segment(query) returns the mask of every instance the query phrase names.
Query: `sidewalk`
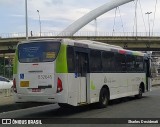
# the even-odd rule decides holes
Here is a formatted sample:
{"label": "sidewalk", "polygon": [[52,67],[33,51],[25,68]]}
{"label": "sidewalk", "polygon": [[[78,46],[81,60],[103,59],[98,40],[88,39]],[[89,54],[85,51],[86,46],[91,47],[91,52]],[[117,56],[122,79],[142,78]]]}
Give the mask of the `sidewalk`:
{"label": "sidewalk", "polygon": [[14,102],[13,94],[11,90],[12,89],[7,89],[9,90],[0,90],[0,106],[4,105],[13,104]]}
{"label": "sidewalk", "polygon": [[0,106],[5,105],[13,104],[14,102],[13,96],[9,96],[7,97],[0,97]]}

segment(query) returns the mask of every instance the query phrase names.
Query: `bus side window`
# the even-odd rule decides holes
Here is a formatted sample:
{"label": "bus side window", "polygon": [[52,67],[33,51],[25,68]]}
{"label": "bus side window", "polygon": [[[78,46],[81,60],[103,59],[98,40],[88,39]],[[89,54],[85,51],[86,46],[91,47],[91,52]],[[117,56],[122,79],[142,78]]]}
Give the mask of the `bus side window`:
{"label": "bus side window", "polygon": [[75,71],[75,61],[74,52],[74,48],[72,46],[68,46],[67,51],[67,57],[68,71],[70,73],[74,73]]}
{"label": "bus side window", "polygon": [[113,68],[115,68],[114,63],[114,53],[113,52],[109,52],[106,51],[102,52],[102,62],[103,72],[112,72],[116,69]]}
{"label": "bus side window", "polygon": [[124,54],[121,54],[115,53],[115,67],[118,73],[119,72],[126,72],[126,58]]}
{"label": "bus side window", "polygon": [[102,64],[101,55],[101,51],[95,50],[91,50],[90,53],[90,71],[93,72],[102,72]]}
{"label": "bus side window", "polygon": [[144,70],[143,57],[138,56],[134,57],[136,58],[135,61],[135,70],[138,72],[143,72]]}
{"label": "bus side window", "polygon": [[126,55],[126,60],[127,72],[135,72],[135,56],[131,55]]}

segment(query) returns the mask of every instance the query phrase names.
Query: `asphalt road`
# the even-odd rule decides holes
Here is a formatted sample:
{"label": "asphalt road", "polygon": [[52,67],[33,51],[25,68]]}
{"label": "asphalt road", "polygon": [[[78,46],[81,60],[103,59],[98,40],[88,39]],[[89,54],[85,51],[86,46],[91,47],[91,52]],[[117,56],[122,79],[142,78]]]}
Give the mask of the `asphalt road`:
{"label": "asphalt road", "polygon": [[[72,118],[66,122],[67,121],[64,121],[65,123],[70,122],[74,118],[128,118],[126,119],[134,118],[138,119],[139,118],[160,118],[160,87],[158,86],[154,87],[152,91],[144,94],[142,99],[135,99],[134,97],[130,97],[111,101],[108,107],[104,109],[98,109],[96,108],[92,105],[85,106],[76,108],[64,109],[59,108],[59,106],[55,104],[45,105],[46,106],[33,107],[25,109],[21,109],[7,112],[0,113],[0,118],[41,118],[39,119],[46,118],[50,119],[57,118]],[[125,126],[135,126],[138,124],[134,125],[130,124],[125,124]],[[111,125],[110,123],[110,126],[120,126],[118,125]],[[95,120],[93,119],[87,119],[88,121],[91,120]],[[154,126],[160,126],[160,124],[158,125],[153,125]],[[147,127],[151,125],[150,123]],[[145,126],[144,124],[141,126]],[[66,125],[69,126],[69,124]],[[89,126],[88,123],[87,126]]]}

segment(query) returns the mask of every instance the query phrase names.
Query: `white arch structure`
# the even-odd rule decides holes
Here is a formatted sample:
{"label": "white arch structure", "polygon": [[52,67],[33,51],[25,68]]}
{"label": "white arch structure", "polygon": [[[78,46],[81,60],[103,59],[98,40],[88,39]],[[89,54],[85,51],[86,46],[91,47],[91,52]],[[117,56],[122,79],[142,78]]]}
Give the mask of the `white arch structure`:
{"label": "white arch structure", "polygon": [[132,1],[135,1],[133,0],[110,0],[109,2],[93,10],[85,15],[74,22],[60,33],[58,36],[72,36],[79,30],[87,24],[98,17],[107,12],[117,7]]}

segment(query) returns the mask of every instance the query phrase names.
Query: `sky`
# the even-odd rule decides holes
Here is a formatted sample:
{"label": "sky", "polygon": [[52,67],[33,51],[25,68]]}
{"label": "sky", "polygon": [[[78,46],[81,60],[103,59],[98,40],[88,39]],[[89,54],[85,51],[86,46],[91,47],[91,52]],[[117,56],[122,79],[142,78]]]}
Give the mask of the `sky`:
{"label": "sky", "polygon": [[[40,32],[39,19],[37,10],[39,10],[40,17],[41,21],[42,32],[59,32],[63,30],[68,26],[78,19],[92,10],[110,1],[111,0],[28,0],[28,26],[29,32],[32,31],[33,35]],[[135,2],[131,2],[126,4],[119,7],[119,9],[114,9],[108,12],[97,18],[96,23],[93,21],[88,24],[79,31],[86,32],[94,32],[97,23],[97,32],[106,32],[110,33],[115,32],[135,32]],[[25,33],[25,0],[0,0],[0,36],[6,35],[10,33],[14,34],[15,33]],[[148,15],[144,14],[147,12],[153,12],[149,15],[150,27],[150,31],[153,31],[154,33],[159,32],[160,28],[160,0],[157,0],[157,9],[155,14],[155,7],[156,0],[139,0],[137,8],[137,32],[148,32],[149,30],[148,19]],[[154,14],[156,19],[154,21]],[[116,16],[114,15],[116,11]],[[154,28],[153,26],[154,23]]]}

